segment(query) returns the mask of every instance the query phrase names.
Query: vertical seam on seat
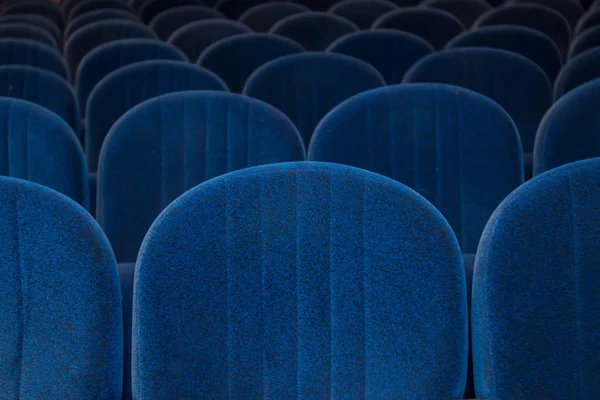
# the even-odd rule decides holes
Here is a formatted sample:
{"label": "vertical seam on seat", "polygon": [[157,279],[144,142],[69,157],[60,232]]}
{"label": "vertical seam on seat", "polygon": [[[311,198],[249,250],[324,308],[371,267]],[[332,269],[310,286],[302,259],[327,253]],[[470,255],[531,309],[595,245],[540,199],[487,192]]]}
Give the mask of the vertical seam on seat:
{"label": "vertical seam on seat", "polygon": [[10,127],[11,127],[10,122],[12,119],[11,117],[13,112],[14,102],[11,101],[9,104],[7,117],[5,120],[5,129],[6,135],[3,135],[3,139],[5,140],[6,156],[6,167],[7,175],[9,176],[11,175],[10,170],[10,149],[9,147],[11,130]]}
{"label": "vertical seam on seat", "polygon": [[456,126],[457,136],[457,143],[458,149],[457,153],[459,158],[458,167],[458,172],[459,194],[458,192],[459,205],[458,209],[459,213],[457,220],[460,225],[460,236],[455,233],[458,239],[461,248],[464,247],[465,239],[465,235],[464,228],[467,224],[463,220],[464,215],[463,202],[463,193],[464,189],[463,184],[463,173],[462,175],[463,167],[462,140],[461,127],[462,110],[460,98],[456,97],[455,102],[457,110]]}
{"label": "vertical seam on seat", "polygon": [[24,171],[24,175],[25,179],[29,180],[28,155],[29,128],[30,121],[32,112],[32,110],[28,108],[26,116],[25,125],[25,131],[23,137],[24,141],[23,150],[23,157]]}

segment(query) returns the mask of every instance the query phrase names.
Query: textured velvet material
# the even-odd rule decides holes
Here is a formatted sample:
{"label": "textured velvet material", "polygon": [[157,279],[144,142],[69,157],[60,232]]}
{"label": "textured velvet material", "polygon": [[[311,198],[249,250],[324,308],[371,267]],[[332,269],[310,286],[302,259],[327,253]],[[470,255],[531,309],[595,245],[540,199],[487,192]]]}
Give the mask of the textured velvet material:
{"label": "textured velvet material", "polygon": [[563,96],[552,106],[540,124],[536,138],[534,157],[534,174],[536,175],[565,164],[589,158],[600,157],[600,136],[598,132],[600,125],[600,78],[580,86]]}
{"label": "textured velvet material", "polygon": [[600,315],[600,301],[598,290],[600,279],[600,206],[600,159],[579,162],[550,171],[531,180],[516,191],[499,207],[486,228],[476,258],[473,286],[472,309],[472,326],[475,386],[478,399],[594,399],[600,392],[600,352],[600,331],[597,326]]}
{"label": "textured velvet material", "polygon": [[78,101],[84,117],[88,99],[90,94],[96,85],[106,76],[112,72],[124,66],[142,61],[153,60],[167,60],[186,61],[186,57],[180,50],[169,44],[150,39],[125,39],[107,43],[97,47],[85,56],[80,65],[76,79],[76,92]]}
{"label": "textured velvet material", "polygon": [[220,0],[215,4],[215,9],[231,19],[236,20],[246,11],[258,5],[266,3],[271,0]]}
{"label": "textured velvet material", "polygon": [[486,26],[465,32],[452,40],[446,48],[472,47],[488,47],[506,50],[519,54],[533,61],[544,70],[551,82],[554,82],[562,66],[562,56],[558,48],[552,39],[546,35],[538,31],[531,28],[520,26],[497,25],[499,26]]}
{"label": "textured velvet material", "polygon": [[4,8],[3,13],[5,15],[20,14],[32,14],[41,16],[47,18],[58,26],[61,31],[64,29],[65,22],[61,9],[50,2],[44,2],[24,0],[20,2],[12,4]]}
{"label": "textured velvet material", "polygon": [[102,44],[121,39],[144,38],[155,38],[154,34],[145,26],[134,21],[120,20],[104,20],[89,24],[79,29],[71,35],[66,42],[64,48],[64,55],[74,80],[81,60],[91,51],[98,46]]}
{"label": "textured velvet material", "polygon": [[240,16],[239,21],[246,25],[256,32],[267,32],[279,21],[289,16],[308,11],[309,9],[299,4],[291,3],[266,3],[254,7],[246,11]]}
{"label": "textured velvet material", "polygon": [[27,66],[0,66],[0,96],[23,99],[37,104],[51,110],[68,123],[78,136],[80,131],[80,112],[72,89],[67,81],[54,74],[41,69]]}
{"label": "textured velvet material", "polygon": [[594,9],[586,13],[579,21],[575,29],[575,35],[578,35],[584,31],[590,28],[600,25],[600,9]]}
{"label": "textured velvet material", "polygon": [[37,15],[33,14],[14,14],[10,15],[7,15],[0,17],[0,24],[15,22],[20,23],[26,23],[37,27],[42,29],[51,34],[54,39],[58,42],[60,41],[62,35],[57,25],[52,21],[42,16]]}
{"label": "textured velvet material", "polygon": [[120,1],[116,0],[84,0],[72,8],[72,9],[66,19],[70,22],[82,15],[91,12],[99,10],[115,10],[132,11],[127,5]]}
{"label": "textured velvet material", "polygon": [[178,61],[158,60],[150,60],[137,63],[121,68],[109,74],[94,88],[88,100],[87,110],[86,149],[86,159],[90,173],[96,171],[101,147],[108,132],[114,123],[130,109],[146,100],[168,93],[189,90],[227,90],[225,83],[213,73],[203,68]]}
{"label": "textured velvet material", "polygon": [[475,253],[482,232],[489,217],[504,198],[523,182],[522,150],[518,132],[511,118],[498,104],[477,93],[453,86],[437,84],[413,84],[390,86],[362,93],[344,102],[329,113],[316,128],[309,151],[309,160],[345,164],[379,173],[399,181],[414,189],[437,207],[451,225],[464,253]]}
{"label": "textured velvet material", "polygon": [[118,269],[120,281],[123,307],[123,342],[124,346],[123,351],[124,355],[123,372],[123,395],[122,400],[128,400],[132,399],[131,380],[131,350],[132,328],[132,310],[135,263],[126,263],[124,264],[118,264]]}
{"label": "textured velvet material", "polygon": [[209,1],[199,0],[146,0],[139,9],[139,13],[143,21],[148,24],[152,21],[155,16],[168,9],[173,8],[180,6],[191,5],[201,5],[212,6]]}
{"label": "textured velvet material", "polygon": [[344,0],[332,6],[329,12],[343,17],[352,22],[362,30],[369,29],[376,20],[385,13],[392,11],[398,8],[397,5],[386,0]]}
{"label": "textured velvet material", "polygon": [[135,22],[141,22],[135,14],[129,11],[118,9],[106,9],[104,10],[90,11],[75,18],[65,27],[64,37],[68,39],[75,31],[92,23],[107,20],[127,20]]}
{"label": "textured velvet material", "polygon": [[255,71],[248,80],[244,89],[244,94],[264,101],[275,106],[286,114],[298,128],[307,148],[315,127],[322,117],[334,107],[355,94],[384,85],[384,80],[374,67],[364,62],[345,55],[330,53],[306,53],[282,57],[266,64]]}
{"label": "textured velvet material", "polygon": [[0,376],[0,391],[4,399],[104,399],[117,400],[121,398],[123,353],[122,312],[117,266],[108,242],[93,218],[80,206],[57,192],[36,184],[12,178],[0,177]]}
{"label": "textured velvet material", "polygon": [[66,65],[59,52],[53,48],[32,40],[24,39],[0,39],[0,66],[17,65],[25,65],[45,70],[58,75],[69,80],[69,74]]}
{"label": "textured velvet material", "polygon": [[198,64],[214,72],[221,77],[233,92],[241,92],[249,76],[258,68],[268,62],[283,56],[299,53],[304,51],[300,45],[290,39],[274,35],[260,33],[262,34],[243,34],[220,40],[207,48],[198,59]]}
{"label": "textured velvet material", "polygon": [[182,50],[191,62],[195,62],[204,50],[212,44],[222,39],[232,36],[251,32],[250,29],[241,23],[224,19],[209,19],[189,23],[175,31],[167,41]]}
{"label": "textured velvet material", "polygon": [[485,48],[460,48],[430,55],[418,62],[405,76],[405,82],[409,83],[426,82],[435,82],[451,84],[473,90],[489,97],[503,107],[509,114],[514,121],[519,131],[524,153],[532,153],[537,126],[552,102],[551,86],[547,76],[539,66],[532,61],[515,53],[497,49]]}
{"label": "textured velvet material", "polygon": [[523,26],[538,30],[552,38],[557,45],[563,56],[567,54],[571,36],[569,23],[561,14],[550,8],[535,4],[511,4],[504,7],[494,9],[484,14],[475,22],[474,27],[497,25],[516,25]]}
{"label": "textured velvet material", "polygon": [[271,28],[270,33],[276,34],[287,37],[299,43],[305,49],[309,51],[323,51],[336,39],[349,33],[357,31],[358,27],[350,21],[334,14],[322,12],[304,12],[287,17],[281,20]]}
{"label": "textured velvet material", "polygon": [[552,9],[560,13],[569,22],[571,29],[574,29],[578,21],[583,15],[585,11],[579,1],[569,0],[512,0],[511,3],[524,4],[538,4]]}
{"label": "textured velvet material", "polygon": [[392,29],[408,32],[421,37],[430,43],[437,50],[442,49],[448,41],[465,30],[463,25],[458,18],[448,12],[432,8],[425,8],[414,7],[400,9],[386,14],[379,19],[373,24],[373,28]]}
{"label": "textured velvet material", "polygon": [[444,11],[449,12],[460,20],[464,27],[469,28],[471,27],[477,18],[487,11],[491,9],[491,6],[483,0],[427,0],[421,3],[421,6],[438,9]]}
{"label": "textured velvet material", "polygon": [[162,12],[155,17],[153,19],[149,26],[152,31],[162,40],[165,41],[178,29],[189,23],[202,20],[220,18],[225,18],[220,12],[204,6],[192,5],[190,6],[182,6],[169,9]]}
{"label": "textured velvet material", "polygon": [[365,31],[357,32],[346,35],[335,41],[326,51],[343,54],[365,61],[375,67],[383,76],[387,84],[396,84],[401,83],[406,72],[420,59],[434,52],[433,47],[426,41],[418,36],[405,32],[387,29],[373,29]]}
{"label": "textured velvet material", "polygon": [[0,97],[0,175],[9,176],[34,182],[49,187],[66,195],[86,208],[89,208],[89,195],[87,177],[87,169],[83,152],[78,139],[69,126],[55,114],[33,103],[6,97]]}
{"label": "textured velvet material", "polygon": [[566,93],[583,84],[596,79],[600,77],[600,47],[591,49],[576,56],[569,60],[558,75],[554,88],[554,99],[557,100]]}
{"label": "textured velvet material", "polygon": [[55,38],[43,29],[28,23],[16,22],[7,22],[0,24],[0,39],[27,39],[36,41],[48,46],[58,49],[59,47]]}
{"label": "textured velvet material", "polygon": [[166,95],[149,101],[130,111],[113,127],[103,146],[99,168],[99,200],[97,212],[98,220],[112,243],[117,259],[121,262],[135,262],[140,244],[153,221],[166,206],[186,191],[207,180],[228,172],[253,166],[288,161],[301,161],[305,159],[305,152],[299,134],[289,119],[273,107],[259,101],[242,96],[223,92],[194,91]]}
{"label": "textured velvet material", "polygon": [[600,25],[595,27],[594,27],[587,30],[580,35],[575,38],[571,44],[569,55],[569,59],[584,52],[591,49],[596,48],[600,45]]}
{"label": "textured velvet material", "polygon": [[445,220],[427,201],[405,186],[381,176],[350,167],[320,163],[287,163],[238,171],[196,187],[175,201],[155,222],[140,251],[134,284],[133,335],[133,387],[135,399],[200,398],[339,399],[456,399],[463,396],[467,367],[467,313],[465,275],[457,242]]}

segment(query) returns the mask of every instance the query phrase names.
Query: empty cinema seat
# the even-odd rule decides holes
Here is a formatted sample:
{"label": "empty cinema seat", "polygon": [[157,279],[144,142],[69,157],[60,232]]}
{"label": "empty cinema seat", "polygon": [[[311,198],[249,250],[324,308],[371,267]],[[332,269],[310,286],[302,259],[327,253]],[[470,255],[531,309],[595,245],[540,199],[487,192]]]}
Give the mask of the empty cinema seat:
{"label": "empty cinema seat", "polygon": [[156,34],[158,38],[165,41],[178,29],[189,23],[202,20],[220,18],[225,18],[221,13],[213,9],[203,6],[190,5],[192,6],[182,6],[169,9],[162,12],[155,17],[154,17],[149,26],[152,31]]}
{"label": "empty cinema seat", "polygon": [[86,155],[89,171],[94,173],[97,168],[98,158],[104,140],[113,124],[130,109],[144,101],[163,94],[188,90],[227,90],[225,83],[212,72],[200,67],[178,61],[164,60],[152,60],[140,62],[123,67],[109,74],[92,90],[87,103]]}
{"label": "empty cinema seat", "polygon": [[495,213],[487,226],[481,241],[475,265],[472,305],[472,329],[475,381],[477,399],[514,399],[518,398],[539,399],[593,399],[600,391],[600,357],[596,349],[600,348],[600,334],[596,322],[600,317],[600,303],[597,290],[600,283],[599,257],[600,251],[600,206],[600,158],[571,164],[548,172],[525,184],[505,200]]}
{"label": "empty cinema seat", "polygon": [[572,162],[595,157],[600,157],[600,137],[597,130],[600,125],[600,116],[598,112],[600,108],[600,79],[596,79],[574,89],[558,100],[550,109],[540,124],[536,138],[534,157],[534,176],[546,171]]}
{"label": "empty cinema seat", "polygon": [[58,44],[62,36],[58,27],[55,23],[48,19],[38,15],[32,14],[13,14],[11,15],[5,15],[0,17],[0,24],[13,23],[23,23],[27,24],[32,25],[41,29],[48,33],[54,38]]}
{"label": "empty cinema seat", "polygon": [[574,29],[578,21],[583,15],[585,11],[579,1],[567,0],[510,0],[517,4],[538,4],[552,9],[560,13],[569,23],[572,29]]}
{"label": "empty cinema seat", "polygon": [[241,15],[239,19],[240,22],[246,25],[256,32],[267,32],[279,21],[289,16],[300,13],[309,11],[309,9],[302,5],[294,3],[279,3],[274,2],[258,5],[248,10]]}
{"label": "empty cinema seat", "polygon": [[329,12],[345,18],[353,22],[361,29],[369,29],[372,25],[380,16],[398,8],[397,5],[386,0],[343,0],[332,6]]}
{"label": "empty cinema seat", "polygon": [[315,126],[326,113],[346,99],[358,93],[385,85],[383,78],[375,68],[363,61],[344,55],[332,53],[314,53],[297,54],[279,58],[264,65],[256,70],[247,81],[243,93],[273,105],[285,113],[296,125],[303,139],[305,146],[309,145]]}
{"label": "empty cinema seat", "polygon": [[158,15],[162,12],[168,9],[188,5],[205,5],[210,7],[214,4],[209,4],[209,2],[205,0],[146,0],[141,6],[138,12],[144,22],[148,24]]}
{"label": "empty cinema seat", "polygon": [[222,39],[232,36],[251,32],[249,28],[238,22],[225,19],[209,19],[189,23],[175,31],[167,41],[182,50],[191,62],[196,62],[198,58],[204,50],[212,44]]}
{"label": "empty cinema seat", "polygon": [[203,398],[208,393],[216,397],[245,398],[378,398],[459,399],[464,389],[467,366],[467,310],[465,278],[460,252],[447,222],[426,200],[400,183],[363,170],[324,163],[286,163],[243,170],[203,183],[173,202],[155,222],[140,251],[134,285],[133,392],[136,399]]}
{"label": "empty cinema seat", "polygon": [[54,48],[58,49],[58,43],[51,34],[42,29],[30,24],[14,22],[0,23],[0,39],[26,39],[33,40]]}
{"label": "empty cinema seat", "polygon": [[136,15],[129,11],[118,9],[101,9],[103,10],[90,11],[75,18],[66,26],[64,36],[66,41],[77,30],[95,22],[110,20],[127,20],[141,23]]}
{"label": "empty cinema seat", "polygon": [[300,45],[288,38],[262,33],[249,33],[235,36],[218,41],[207,48],[198,59],[198,64],[214,72],[221,77],[232,91],[238,93],[242,91],[248,77],[259,67],[270,61],[283,56],[299,53],[304,51]]}
{"label": "empty cinema seat", "polygon": [[522,150],[518,132],[509,115],[500,106],[483,95],[454,86],[438,84],[409,84],[384,87],[359,94],[342,103],[325,116],[315,130],[307,158],[312,161],[324,161],[354,166],[390,177],[414,189],[438,208],[452,227],[464,253],[475,253],[482,232],[490,216],[503,199],[523,182]]}
{"label": "empty cinema seat", "polygon": [[405,32],[387,29],[373,29],[352,33],[344,36],[335,41],[326,51],[330,52],[344,54],[367,62],[373,66],[381,73],[387,84],[394,84],[401,83],[406,72],[415,63],[422,58],[434,52],[433,47],[426,41],[418,36]]}
{"label": "empty cinema seat", "polygon": [[98,172],[98,220],[109,238],[119,262],[135,262],[141,241],[154,220],[166,206],[186,191],[205,181],[228,172],[253,166],[288,161],[301,161],[305,159],[305,151],[298,132],[290,120],[272,106],[244,96],[224,92],[190,91],[169,94],[147,101],[129,112],[113,126],[102,150]]}
{"label": "empty cinema seat", "polygon": [[131,11],[131,9],[124,3],[118,0],[84,0],[72,8],[72,9],[66,19],[70,22],[82,15],[91,12],[99,10],[116,10]]}
{"label": "empty cinema seat", "polygon": [[446,44],[450,40],[465,30],[460,20],[451,14],[437,9],[412,7],[413,8],[404,8],[385,14],[373,24],[373,28],[386,29],[394,29],[411,33],[421,37],[430,43],[437,50],[442,49]]}
{"label": "empty cinema seat", "polygon": [[30,182],[0,176],[0,265],[2,276],[0,287],[0,313],[3,323],[2,332],[1,361],[3,398],[53,399],[70,398],[120,399],[122,388],[123,342],[121,295],[116,263],[107,239],[91,215],[81,207],[56,191]]}
{"label": "empty cinema seat", "polygon": [[83,152],[78,139],[69,126],[59,117],[47,109],[26,101],[0,96],[0,175],[9,176],[34,182],[50,188],[62,193],[86,208],[89,208],[89,194],[87,178],[87,171]]}
{"label": "empty cinema seat", "polygon": [[552,39],[546,35],[534,29],[521,26],[500,25],[498,26],[486,26],[464,32],[448,43],[447,48],[474,47],[487,47],[501,49],[513,52],[521,55],[533,61],[544,70],[551,82],[554,82],[562,66],[562,56],[558,48]]}
{"label": "empty cinema seat", "polygon": [[304,12],[287,17],[281,20],[271,28],[270,33],[287,37],[295,41],[308,51],[323,51],[334,41],[338,38],[352,32],[359,30],[355,24],[348,20],[339,16],[330,13],[320,12]]}
{"label": "empty cinema seat", "polygon": [[3,11],[3,15],[22,14],[32,14],[41,16],[48,19],[57,25],[61,32],[64,28],[65,22],[61,9],[50,2],[44,2],[32,0],[24,0],[5,7]]}
{"label": "empty cinema seat", "polygon": [[64,54],[73,80],[75,77],[81,60],[91,51],[98,46],[102,44],[121,39],[144,38],[150,39],[155,37],[153,33],[145,26],[136,22],[123,20],[105,20],[92,23],[74,32],[64,45]]}
{"label": "empty cinema seat", "polygon": [[17,65],[26,65],[42,69],[53,73],[68,80],[70,76],[66,65],[59,52],[55,49],[47,46],[36,41],[25,39],[0,39],[0,66]]}
{"label": "empty cinema seat", "polygon": [[600,25],[600,9],[594,9],[589,11],[584,15],[581,18],[576,26],[575,31],[574,30],[576,36],[580,34],[586,30],[593,27]]}
{"label": "empty cinema seat", "polygon": [[112,72],[124,66],[142,61],[153,60],[173,60],[186,61],[185,55],[178,49],[171,45],[156,40],[148,39],[125,39],[107,43],[99,46],[90,52],[83,58],[77,75],[75,88],[78,102],[82,111],[82,116],[86,117],[86,109],[89,96],[96,85],[106,76]]}
{"label": "empty cinema seat", "polygon": [[215,5],[214,8],[220,12],[224,15],[231,19],[236,20],[246,11],[258,5],[263,4],[272,0],[218,0]]}
{"label": "empty cinema seat", "polygon": [[569,60],[558,75],[554,88],[554,97],[555,101],[571,90],[585,83],[600,77],[600,47],[591,49],[576,56]]}
{"label": "empty cinema seat", "polygon": [[587,30],[573,40],[571,44],[569,54],[569,59],[588,50],[600,47],[600,24],[599,26],[591,28]]}
{"label": "empty cinema seat", "polygon": [[426,0],[420,4],[422,7],[434,8],[448,12],[457,17],[466,28],[470,28],[477,19],[481,15],[492,8],[486,1],[482,0]]}

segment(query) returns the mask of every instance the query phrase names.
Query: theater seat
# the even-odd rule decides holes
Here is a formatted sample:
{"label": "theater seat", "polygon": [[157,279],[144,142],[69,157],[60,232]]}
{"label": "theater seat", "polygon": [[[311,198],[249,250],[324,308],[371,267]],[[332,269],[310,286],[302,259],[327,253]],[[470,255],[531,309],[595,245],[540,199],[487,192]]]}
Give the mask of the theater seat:
{"label": "theater seat", "polygon": [[309,9],[302,5],[294,3],[272,2],[255,6],[242,14],[238,20],[246,25],[256,32],[267,32],[280,20],[291,15],[309,11]]}
{"label": "theater seat", "polygon": [[36,41],[25,39],[0,39],[0,66],[17,65],[22,65],[34,67],[48,71],[68,80],[69,76],[68,70],[66,64],[60,54],[57,50]]}
{"label": "theater seat", "polygon": [[600,77],[600,47],[596,47],[579,54],[568,61],[558,75],[554,88],[554,100],[556,101],[565,94],[579,86]]}
{"label": "theater seat", "polygon": [[329,12],[347,19],[357,25],[362,30],[369,29],[376,20],[382,15],[386,13],[398,9],[397,5],[386,0],[344,0],[335,4],[330,8]]}
{"label": "theater seat", "polygon": [[203,6],[191,5],[189,6],[182,6],[168,9],[155,16],[149,26],[152,31],[163,41],[167,41],[170,36],[179,28],[189,23],[209,19],[213,19],[226,18],[221,13],[213,9]]}
{"label": "theater seat", "polygon": [[122,20],[142,23],[141,22],[138,17],[132,12],[120,9],[99,9],[101,10],[90,11],[75,18],[69,23],[65,29],[64,36],[66,40],[77,30],[95,22],[110,20]]}
{"label": "theater seat", "polygon": [[471,27],[478,17],[492,8],[488,3],[483,0],[426,0],[420,4],[424,7],[434,8],[451,13],[453,15],[458,18],[467,29]]}

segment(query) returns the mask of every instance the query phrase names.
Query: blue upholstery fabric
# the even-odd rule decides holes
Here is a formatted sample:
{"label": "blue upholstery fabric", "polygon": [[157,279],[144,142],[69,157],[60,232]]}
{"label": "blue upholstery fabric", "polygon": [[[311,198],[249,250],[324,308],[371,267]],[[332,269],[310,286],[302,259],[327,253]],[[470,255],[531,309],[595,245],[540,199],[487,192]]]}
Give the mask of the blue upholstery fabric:
{"label": "blue upholstery fabric", "polygon": [[442,49],[449,40],[466,30],[460,20],[448,12],[432,8],[417,7],[400,9],[386,14],[379,19],[373,24],[373,28],[390,29],[394,29],[411,33],[421,37],[430,43],[437,50]]}
{"label": "blue upholstery fabric", "polygon": [[369,63],[381,73],[387,84],[394,84],[401,83],[406,71],[416,62],[422,58],[434,52],[433,47],[426,41],[420,37],[406,32],[386,29],[373,29],[345,35],[331,44],[327,51],[351,56]]}
{"label": "blue upholstery fabric", "polygon": [[324,12],[328,10],[335,4],[340,0],[292,0],[295,2],[301,4],[311,10],[316,11],[320,11]]}
{"label": "blue upholstery fabric", "polygon": [[76,93],[80,108],[84,117],[86,116],[87,102],[90,94],[96,85],[106,76],[110,73],[124,66],[142,61],[163,59],[185,61],[186,57],[180,50],[169,44],[150,39],[125,39],[107,43],[97,47],[86,55],[81,62],[76,79]]}
{"label": "blue upholstery fabric", "polygon": [[169,37],[168,42],[182,50],[191,62],[196,62],[203,51],[212,44],[222,39],[232,36],[251,32],[249,28],[238,22],[225,19],[209,19],[189,23],[177,30]]}
{"label": "blue upholstery fabric", "polygon": [[551,82],[554,82],[562,66],[562,56],[554,41],[546,35],[534,29],[521,26],[500,25],[496,26],[486,26],[465,32],[458,36],[448,43],[447,48],[472,47],[488,47],[506,50],[519,54],[533,61],[544,70]]}
{"label": "blue upholstery fabric", "polygon": [[219,0],[214,8],[229,18],[236,20],[246,11],[256,6],[267,2],[271,0]]}
{"label": "blue upholstery fabric", "polygon": [[305,152],[299,133],[289,119],[273,107],[248,97],[224,92],[192,91],[165,95],[146,102],[127,113],[111,130],[103,148],[98,172],[99,186],[98,221],[106,233],[120,262],[135,261],[141,243],[150,225],[166,206],[186,191],[207,180],[228,172],[253,166],[289,161],[304,161]]}
{"label": "blue upholstery fabric", "polygon": [[153,33],[145,26],[136,22],[123,20],[104,20],[89,24],[79,29],[71,35],[66,42],[64,48],[64,53],[72,78],[75,78],[81,60],[91,51],[98,46],[112,41],[124,39],[143,38],[151,39],[155,37]]}
{"label": "blue upholstery fabric", "polygon": [[211,6],[207,1],[201,0],[148,0],[143,3],[139,10],[139,13],[143,21],[148,24],[152,21],[155,16],[168,9],[177,7],[181,6],[192,5],[202,5]]}
{"label": "blue upholstery fabric", "polygon": [[168,93],[189,90],[227,90],[226,84],[212,72],[200,67],[178,61],[162,60],[152,60],[139,62],[119,69],[106,76],[93,90],[89,97],[87,106],[86,155],[89,171],[96,172],[98,159],[103,142],[113,124],[130,109],[146,100]]}
{"label": "blue upholstery fabric", "polygon": [[352,32],[359,30],[355,24],[346,19],[330,13],[322,12],[304,12],[287,17],[281,20],[272,27],[270,33],[276,34],[287,37],[299,43],[302,47],[308,51],[323,51],[334,41],[338,38]]}
{"label": "blue upholstery fabric", "polygon": [[115,0],[83,0],[78,4],[71,9],[70,13],[66,16],[68,21],[71,22],[76,18],[86,13],[99,10],[118,10],[131,11],[129,7],[121,1]]}
{"label": "blue upholstery fabric", "polygon": [[386,0],[344,0],[332,6],[329,12],[343,17],[352,22],[362,30],[369,29],[376,20],[385,13],[392,11],[398,8],[397,5]]}
{"label": "blue upholstery fabric", "polygon": [[467,88],[485,95],[495,101],[507,111],[517,126],[525,153],[532,153],[537,126],[552,102],[552,98],[550,82],[543,70],[532,61],[515,53],[497,49],[487,48],[460,48],[433,54],[419,61],[405,76],[405,82],[409,83],[426,82],[446,83]]}
{"label": "blue upholstery fabric", "polygon": [[427,0],[420,4],[425,7],[434,8],[451,13],[460,20],[464,27],[470,28],[480,15],[491,9],[491,6],[483,0]]}
{"label": "blue upholstery fabric", "polygon": [[107,20],[129,20],[135,22],[141,22],[136,15],[129,11],[117,9],[101,9],[103,10],[90,11],[75,18],[69,23],[65,29],[64,36],[67,39],[77,30],[92,23]]}
{"label": "blue upholstery fabric", "polygon": [[595,9],[589,11],[581,18],[576,26],[575,31],[575,35],[578,35],[588,29],[596,26],[600,25],[600,9]]}
{"label": "blue upholstery fabric", "polygon": [[51,35],[57,42],[60,41],[62,35],[58,27],[55,23],[44,17],[38,15],[32,14],[14,14],[10,15],[0,16],[0,24],[15,22],[22,23],[26,23],[35,26],[44,30]]}
{"label": "blue upholstery fabric", "polygon": [[585,83],[600,77],[600,46],[589,50],[578,55],[569,60],[562,69],[557,78],[554,89],[554,97],[555,101],[571,90]]}
{"label": "blue upholstery fabric", "polygon": [[238,35],[221,40],[207,48],[198,59],[198,64],[214,72],[221,77],[232,91],[237,93],[241,92],[249,76],[259,67],[270,61],[283,56],[303,52],[303,48],[298,44],[290,39],[274,35],[260,33],[252,34]]}
{"label": "blue upholstery fabric", "polygon": [[152,31],[162,40],[166,41],[177,29],[191,22],[209,19],[224,18],[224,16],[219,12],[204,6],[190,5],[192,6],[182,6],[169,9],[162,12],[153,19],[149,26]]}
{"label": "blue upholstery fabric", "polygon": [[78,139],[69,126],[60,117],[46,109],[30,102],[0,96],[0,175],[4,175],[27,180],[49,187],[66,195],[86,208],[89,208],[89,197],[86,166],[83,152]]}
{"label": "blue upholstery fabric", "polygon": [[548,170],[573,162],[589,158],[600,157],[600,135],[598,135],[598,128],[600,124],[600,79],[596,79],[574,89],[558,100],[550,109],[540,124],[536,138],[534,157],[534,175],[540,174]]}
{"label": "blue upholstery fabric", "polygon": [[277,22],[286,17],[303,12],[309,11],[309,9],[299,4],[291,3],[266,3],[254,7],[246,11],[240,16],[239,21],[250,27],[254,32],[268,32]]}
{"label": "blue upholstery fabric", "polygon": [[572,43],[570,48],[569,55],[569,59],[575,56],[593,48],[598,48],[600,45],[600,25],[595,27],[594,27],[587,30],[580,35],[575,38]]}
{"label": "blue upholstery fabric", "polygon": [[302,136],[305,146],[309,145],[314,129],[317,124],[326,113],[346,99],[358,93],[385,85],[384,80],[374,67],[360,60],[340,54],[319,52],[298,54],[282,57],[266,64],[255,71],[249,78],[245,86],[243,93],[271,104],[285,113],[294,123]]}
{"label": "blue upholstery fabric", "polygon": [[330,162],[354,166],[381,174],[399,181],[415,190],[437,207],[453,228],[464,253],[475,253],[482,232],[490,216],[503,199],[523,182],[522,150],[518,132],[509,115],[497,104],[486,97],[474,92],[453,86],[437,84],[412,84],[390,86],[369,91],[353,97],[332,110],[317,126],[309,150],[309,160]]}
{"label": "blue upholstery fabric", "polygon": [[465,275],[457,242],[445,219],[426,201],[405,186],[387,178],[355,168],[323,163],[287,163],[242,170],[202,184],[176,200],[155,222],[140,251],[136,271],[133,317],[133,387],[135,399],[193,398],[354,399],[456,399],[463,396],[467,367],[467,313]]}
{"label": "blue upholstery fabric", "polygon": [[59,193],[40,185],[12,178],[0,177],[0,314],[2,318],[2,339],[0,343],[0,390],[4,399],[120,399],[122,388],[123,340],[122,325],[122,309],[116,263],[109,244],[96,222],[83,208]]}
{"label": "blue upholstery fabric", "polygon": [[135,268],[135,263],[127,263],[123,264],[118,264],[118,269],[121,287],[123,311],[123,340],[124,344],[123,351],[124,355],[123,372],[123,395],[122,400],[128,400],[132,399],[131,380],[131,350],[132,328],[132,315],[133,293],[133,288]]}
{"label": "blue upholstery fabric", "polygon": [[472,324],[475,385],[478,398],[493,399],[593,399],[600,391],[598,372],[600,368],[600,333],[597,322],[600,318],[598,287],[600,283],[600,224],[600,159],[579,162],[550,171],[526,183],[503,202],[490,221],[482,238],[475,264],[472,304]]}
{"label": "blue upholstery fabric", "polygon": [[0,39],[26,39],[33,40],[54,48],[58,49],[59,47],[57,42],[51,34],[42,29],[28,23],[10,22],[0,24]]}
{"label": "blue upholstery fabric", "polygon": [[583,15],[585,11],[581,4],[577,1],[569,0],[510,0],[511,2],[525,4],[538,4],[552,9],[560,13],[569,23],[571,29],[574,29],[578,21]]}
{"label": "blue upholstery fabric", "polygon": [[78,137],[80,130],[80,112],[72,89],[67,81],[54,74],[38,68],[28,66],[16,65],[0,66],[0,96],[15,98],[26,100],[44,107],[55,113],[71,126],[71,127]]}
{"label": "blue upholstery fabric", "polygon": [[535,4],[511,4],[504,7],[496,8],[482,15],[474,24],[475,28],[483,26],[498,25],[516,25],[523,26],[535,29],[547,35],[554,40],[564,57],[567,53],[571,36],[569,23],[561,14],[550,8]]}
{"label": "blue upholstery fabric", "polygon": [[42,69],[51,72],[68,80],[69,74],[65,63],[59,52],[55,49],[36,41],[25,39],[0,39],[0,66],[15,65],[26,65]]}
{"label": "blue upholstery fabric", "polygon": [[41,16],[47,18],[58,26],[61,31],[64,29],[65,21],[62,13],[59,7],[56,6],[49,2],[40,2],[25,0],[20,2],[12,4],[4,8],[3,15],[22,14],[32,14]]}

